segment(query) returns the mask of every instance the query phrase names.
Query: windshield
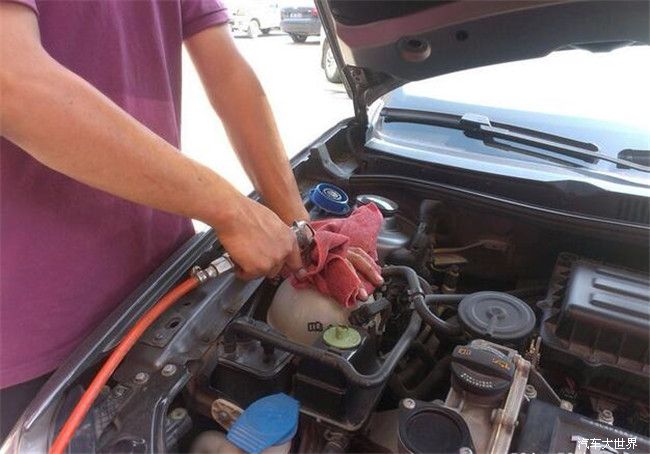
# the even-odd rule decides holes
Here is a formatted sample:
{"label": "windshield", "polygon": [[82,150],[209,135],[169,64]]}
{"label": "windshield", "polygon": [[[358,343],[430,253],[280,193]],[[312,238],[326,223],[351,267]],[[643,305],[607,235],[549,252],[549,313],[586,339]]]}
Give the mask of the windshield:
{"label": "windshield", "polygon": [[[455,114],[475,113],[487,116],[491,121],[505,123],[596,144],[600,152],[616,158],[622,150],[639,150],[650,153],[650,91],[647,84],[650,79],[650,46],[631,46],[608,52],[596,53],[583,50],[566,50],[555,52],[542,58],[507,63],[463,71],[407,84],[388,95],[379,103],[381,107],[389,107]],[[384,124],[386,134],[408,131],[408,136],[419,143],[448,133],[425,125]],[[446,145],[467,149],[493,155],[506,155],[503,151],[488,150],[479,140],[472,144],[461,133],[457,132],[446,138]],[[639,172],[618,168],[615,164],[599,162],[594,170],[633,173]],[[548,159],[510,153],[511,158],[522,160]]]}

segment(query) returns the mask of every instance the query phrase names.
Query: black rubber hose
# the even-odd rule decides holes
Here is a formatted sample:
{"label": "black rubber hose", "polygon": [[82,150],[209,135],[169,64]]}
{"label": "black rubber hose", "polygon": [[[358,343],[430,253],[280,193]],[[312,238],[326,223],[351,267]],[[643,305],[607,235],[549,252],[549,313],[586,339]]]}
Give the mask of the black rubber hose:
{"label": "black rubber hose", "polygon": [[544,378],[537,369],[531,368],[529,375],[528,383],[532,385],[537,391],[539,399],[558,406],[562,403],[560,398],[550,385]]}
{"label": "black rubber hose", "polygon": [[424,361],[427,362],[433,361],[434,359],[435,352],[430,351],[425,344],[416,340],[412,343],[411,347],[411,351]]}
{"label": "black rubber hose", "polygon": [[463,299],[468,295],[464,294],[429,294],[425,296],[425,301],[427,304],[427,306],[439,304],[444,305],[444,304],[451,305],[458,305],[462,299]]}
{"label": "black rubber hose", "polygon": [[444,321],[432,312],[429,308],[429,304],[433,304],[456,303],[463,299],[466,295],[460,295],[432,294],[425,297],[414,300],[414,307],[417,312],[422,318],[422,320],[432,328],[436,334],[447,337],[455,337],[463,334],[460,325]]}
{"label": "black rubber hose", "polygon": [[432,293],[433,293],[432,287],[431,286],[425,279],[418,275],[418,279],[424,294],[426,295]]}
{"label": "black rubber hose", "polygon": [[523,287],[508,291],[506,293],[519,298],[523,298],[542,295],[546,293],[548,289],[548,285],[541,285],[543,286]]}
{"label": "black rubber hose", "polygon": [[422,288],[420,284],[420,278],[417,274],[412,268],[404,266],[385,266],[382,270],[382,275],[385,277],[400,276],[406,279],[409,289],[414,297],[420,295],[423,300],[424,294]]}
{"label": "black rubber hose", "polygon": [[[398,266],[388,266],[383,269],[384,276],[399,274],[405,277],[412,292],[416,289],[420,291],[411,295],[415,309],[425,323],[429,325],[438,334],[449,337],[458,336],[463,333],[459,325],[446,322],[434,314],[429,308],[424,295],[421,290],[420,282],[420,278],[414,270],[408,267]],[[442,294],[427,295],[430,304],[455,302],[463,299],[466,295],[453,294],[453,295]]]}
{"label": "black rubber hose", "polygon": [[[402,335],[376,372],[369,374],[360,374],[351,363],[334,352],[296,343],[288,339],[273,329],[265,323],[246,317],[235,320],[229,325],[230,329],[258,340],[273,345],[281,350],[331,366],[339,370],[350,382],[363,388],[369,388],[380,385],[387,381],[399,360],[404,355],[419,332],[422,320],[417,312],[413,312],[407,326]],[[424,303],[424,299],[417,275],[413,270],[407,267],[389,266],[381,270],[384,277],[400,275],[406,279],[410,292],[410,296],[414,303],[418,301]]]}
{"label": "black rubber hose", "polygon": [[447,376],[451,362],[451,356],[447,355],[438,361],[423,380],[418,385],[411,389],[406,388],[398,375],[394,375],[390,378],[389,385],[390,389],[400,398],[405,398],[424,399],[428,397],[428,393]]}
{"label": "black rubber hose", "polygon": [[273,345],[281,350],[289,352],[302,357],[312,359],[339,369],[350,382],[364,388],[370,388],[381,384],[387,380],[398,361],[408,348],[410,343],[420,330],[421,320],[418,314],[414,312],[406,329],[400,339],[377,371],[372,374],[366,375],[360,373],[344,358],[333,352],[296,343],[286,338],[264,323],[253,319],[241,318],[232,322],[230,327],[238,332],[253,338]]}

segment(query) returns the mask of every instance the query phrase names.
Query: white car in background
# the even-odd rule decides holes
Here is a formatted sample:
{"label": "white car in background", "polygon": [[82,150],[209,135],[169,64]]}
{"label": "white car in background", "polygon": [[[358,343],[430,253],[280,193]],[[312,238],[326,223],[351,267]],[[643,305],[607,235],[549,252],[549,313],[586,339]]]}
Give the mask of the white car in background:
{"label": "white car in background", "polygon": [[321,40],[321,67],[323,70],[326,78],[329,82],[338,84],[343,82],[340,70],[334,56],[328,39],[325,35]]}
{"label": "white car in background", "polygon": [[231,12],[231,18],[230,22],[233,32],[239,32],[247,34],[251,38],[256,38],[262,34],[267,35],[273,30],[280,28],[280,8],[278,0],[241,0],[229,3],[229,8]]}

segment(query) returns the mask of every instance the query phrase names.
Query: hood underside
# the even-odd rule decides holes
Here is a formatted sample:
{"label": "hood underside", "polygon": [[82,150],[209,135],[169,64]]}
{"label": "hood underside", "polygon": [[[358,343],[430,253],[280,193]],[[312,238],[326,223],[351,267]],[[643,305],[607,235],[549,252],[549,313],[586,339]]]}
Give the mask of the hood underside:
{"label": "hood underside", "polygon": [[430,1],[366,0],[316,0],[323,25],[338,64],[352,93],[357,116],[364,118],[367,106],[385,93],[408,82],[477,67],[544,56],[553,51],[574,48],[603,51],[623,46],[650,42],[649,29],[649,1]]}

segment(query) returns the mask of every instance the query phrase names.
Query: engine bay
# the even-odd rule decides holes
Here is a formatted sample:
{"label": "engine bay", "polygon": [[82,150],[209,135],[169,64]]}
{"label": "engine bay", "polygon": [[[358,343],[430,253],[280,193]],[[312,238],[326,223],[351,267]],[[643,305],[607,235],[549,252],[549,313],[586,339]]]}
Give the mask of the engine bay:
{"label": "engine bay", "polygon": [[[648,437],[650,297],[646,257],[622,246],[513,217],[414,193],[378,189],[375,193],[354,191],[356,204],[375,203],[385,215],[377,246],[385,282],[366,302],[346,310],[311,289],[294,289],[288,281],[262,280],[245,283],[231,278],[215,281],[191,293],[155,323],[119,368],[71,445],[76,450],[106,452],[140,452],[147,449],[143,434],[158,430],[166,450],[203,453],[232,452],[235,448],[226,437],[244,410],[268,396],[287,395],[300,406],[296,432],[274,452],[588,452],[592,443],[609,441],[613,452],[650,452]],[[58,412],[62,415],[78,395],[71,391]],[[196,261],[205,263],[213,252]]]}

